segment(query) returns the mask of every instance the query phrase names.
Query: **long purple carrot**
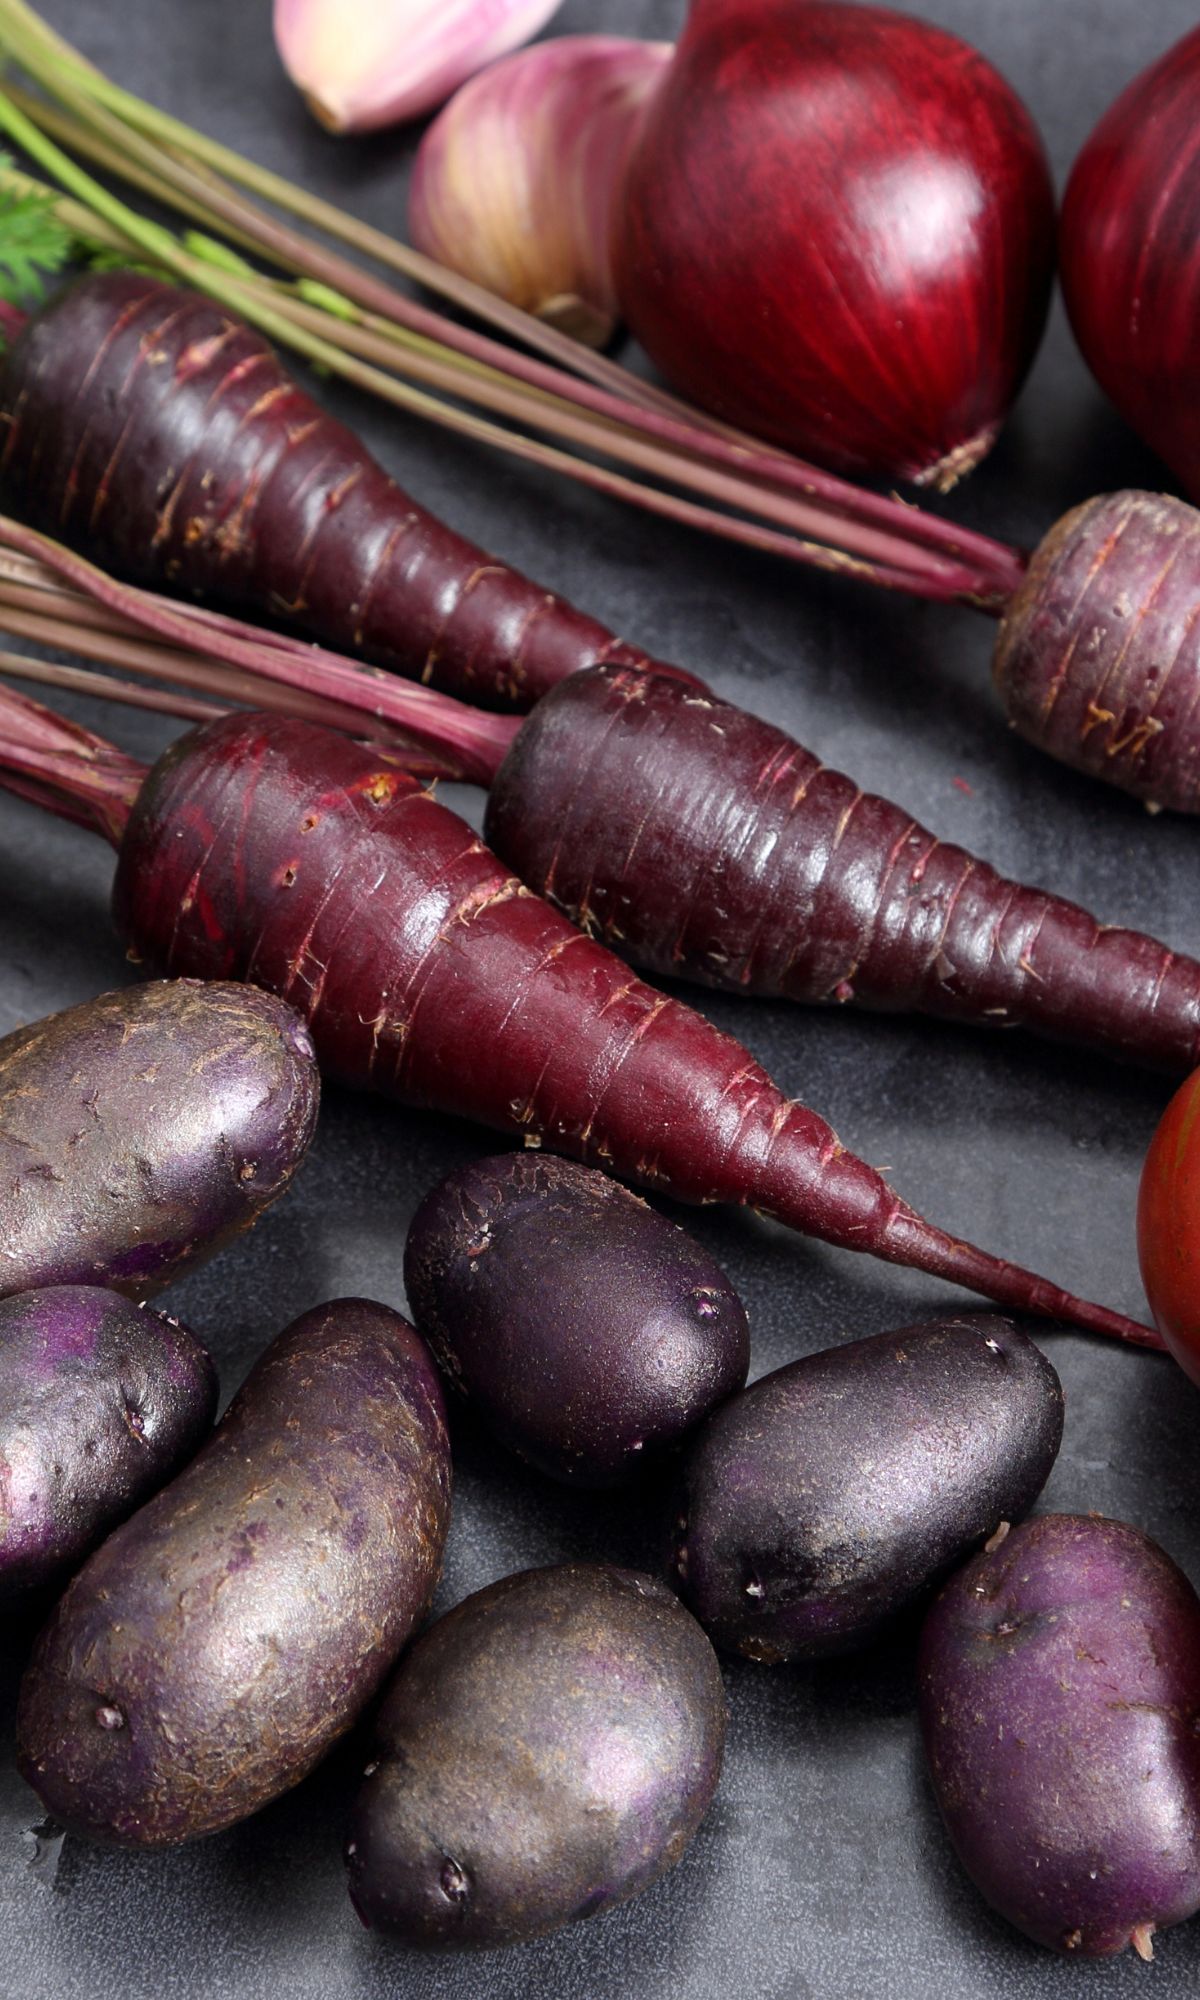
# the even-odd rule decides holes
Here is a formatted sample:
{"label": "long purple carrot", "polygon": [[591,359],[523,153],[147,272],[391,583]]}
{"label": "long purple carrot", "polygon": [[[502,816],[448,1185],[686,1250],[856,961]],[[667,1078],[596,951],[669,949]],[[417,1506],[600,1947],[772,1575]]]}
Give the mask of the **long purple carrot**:
{"label": "long purple carrot", "polygon": [[232,714],[177,741],[132,792],[133,765],[117,755],[110,772],[100,738],[54,740],[52,715],[0,692],[0,782],[33,783],[119,842],[113,912],[129,951],[156,972],[252,980],[285,997],[307,1017],[325,1070],[342,1081],[484,1123],[690,1202],[748,1204],[804,1233],[971,1287],[1003,1304],[1147,1346],[1162,1346],[1156,1333],[945,1234],[919,1216],[812,1111],[784,1097],[745,1049],[681,1003],[642,984],[622,963],[517,882],[465,823],[373,749],[301,722]]}
{"label": "long purple carrot", "polygon": [[[694,679],[644,653],[455,534],[400,490],[347,428],[335,422],[289,377],[264,339],[208,300],[128,272],[84,278],[35,316],[0,368],[0,475],[9,506],[46,531],[89,546],[106,564],[139,581],[244,610],[492,708],[526,709],[568,675],[595,664],[646,666]],[[994,677],[1014,725],[1040,748],[1157,806],[1200,813],[1200,622],[1196,615],[1200,515],[1180,501],[1121,493],[1089,503],[1053,529],[1030,566],[1009,562],[1005,587],[922,583],[924,594],[968,598],[1002,617]],[[819,559],[854,569],[846,555],[826,548]]]}
{"label": "long purple carrot", "polygon": [[1169,1071],[1188,1071],[1200,1063],[1200,964],[1138,932],[1103,925],[1076,904],[1009,880],[960,847],[942,842],[900,807],[864,791],[772,725],[729,703],[661,677],[607,668],[575,677],[548,695],[521,728],[491,787],[485,825],[490,844],[526,883],[645,972],[691,979],[713,988],[807,1002],[920,1013],[981,1026],[1030,1029]]}
{"label": "long purple carrot", "polygon": [[[1028,1028],[1172,1072],[1200,1062],[1200,965],[1142,934],[1101,924],[1077,905],[1006,879],[963,849],[941,842],[899,807],[864,792],[772,725],[681,681],[631,668],[599,667],[570,676],[523,721],[487,714],[342,659],[120,584],[55,544],[0,516],[0,625],[142,671],[178,679],[182,647],[228,663],[234,697],[390,742],[407,769],[489,782],[488,840],[523,881],[643,971],[692,979],[711,987],[807,1002],[917,1012],[982,1026]],[[202,656],[190,664],[186,684],[221,694],[231,689]],[[79,678],[59,667],[25,665],[24,672],[66,686]],[[192,704],[157,690],[141,700],[188,715]],[[140,699],[118,683],[83,681],[111,699]],[[149,667],[128,636],[143,630],[156,641]],[[21,671],[0,655],[0,671]]]}
{"label": "long purple carrot", "polygon": [[139,582],[255,613],[452,693],[496,707],[525,708],[566,675],[598,662],[645,665],[646,656],[538,585],[488,557],[418,506],[366,453],[359,438],[325,412],[289,377],[266,340],[207,300],[127,271],[90,276],[64,291],[31,320],[0,366],[0,486],[9,507],[33,525],[87,549],[98,561]]}

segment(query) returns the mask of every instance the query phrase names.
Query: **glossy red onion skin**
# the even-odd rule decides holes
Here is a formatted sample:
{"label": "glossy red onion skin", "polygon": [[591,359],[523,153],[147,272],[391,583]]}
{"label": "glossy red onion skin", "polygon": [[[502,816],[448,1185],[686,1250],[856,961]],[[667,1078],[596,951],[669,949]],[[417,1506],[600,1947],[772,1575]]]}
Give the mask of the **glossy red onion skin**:
{"label": "glossy red onion skin", "polygon": [[1064,200],[1061,241],[1063,287],[1074,331],[1089,366],[1124,418],[1166,462],[1195,500],[1200,498],[1200,32],[1198,27],[1137,78],[1105,115],[1077,158]]}
{"label": "glossy red onion skin", "polygon": [[618,289],[630,326],[673,385],[723,417],[845,473],[950,484],[984,455],[1020,386],[1044,329],[1054,261],[1054,197],[1044,148],[1027,110],[990,64],[955,36],[887,9],[825,0],[694,0],[683,36],[633,157],[615,247]]}

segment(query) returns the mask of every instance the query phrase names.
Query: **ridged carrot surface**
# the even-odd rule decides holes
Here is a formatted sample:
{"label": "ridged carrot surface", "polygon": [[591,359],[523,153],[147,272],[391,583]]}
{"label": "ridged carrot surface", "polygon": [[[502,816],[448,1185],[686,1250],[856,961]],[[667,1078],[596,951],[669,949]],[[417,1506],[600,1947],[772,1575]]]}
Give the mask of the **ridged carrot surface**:
{"label": "ridged carrot surface", "polygon": [[[0,490],[30,520],[129,575],[301,627],[419,678],[495,704],[536,705],[495,781],[488,837],[519,876],[644,969],[737,990],[1039,1030],[1166,1069],[1190,1069],[1200,1053],[1200,965],[1133,931],[1110,928],[1075,906],[1012,881],[826,766],[781,731],[711,696],[691,677],[637,653],[573,608],[481,554],[406,497],[359,443],[290,379],[264,340],[207,300],[131,272],[86,277],[35,316],[0,368]],[[1118,496],[1069,518],[1064,538],[1049,537],[1005,623],[998,672],[1020,726],[1054,733],[1077,762],[1161,787],[1163,743],[1178,770],[1200,768],[1188,674],[1175,674],[1196,636],[1183,561],[1195,537],[1143,496]],[[1168,663],[1144,718],[1126,683],[1127,636],[1140,621]],[[1127,573],[1131,563],[1150,595],[1136,599]]]}
{"label": "ridged carrot surface", "polygon": [[266,339],[206,299],[129,271],[89,275],[58,295],[30,323],[0,364],[0,483],[8,504],[28,521],[142,583],[250,611],[485,706],[524,708],[579,667],[611,660],[636,664],[646,657],[561,599],[473,546],[416,503],[374,460],[354,433],[326,413],[286,371]]}
{"label": "ridged carrot surface", "polygon": [[893,1011],[908,1010],[984,1026],[1029,1028],[1167,1070],[1186,1071],[1200,1062],[1200,964],[1137,932],[1106,926],[1072,903],[1005,878],[960,847],[941,841],[898,806],[864,791],[771,724],[699,690],[644,672],[607,668],[574,677],[546,698],[522,726],[489,795],[485,832],[493,847],[530,886],[643,970],[737,992]]}
{"label": "ridged carrot surface", "polygon": [[153,971],[251,980],[285,997],[307,1018],[325,1071],[353,1085],[373,1087],[411,1104],[470,1118],[692,1202],[750,1205],[805,1233],[964,1284],[1008,1305],[1150,1345],[1158,1336],[947,1235],[919,1217],[806,1106],[786,1099],[746,1049],[682,1003],[641,983],[621,961],[520,884],[462,820],[372,749],[298,721],[234,714],[180,739],[142,783],[120,844],[113,913],[128,947]]}

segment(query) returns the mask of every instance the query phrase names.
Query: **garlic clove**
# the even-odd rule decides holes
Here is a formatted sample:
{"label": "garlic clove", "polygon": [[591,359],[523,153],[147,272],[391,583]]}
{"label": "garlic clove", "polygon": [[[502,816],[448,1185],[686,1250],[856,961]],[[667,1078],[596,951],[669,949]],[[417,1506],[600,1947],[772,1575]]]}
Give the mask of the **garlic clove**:
{"label": "garlic clove", "polygon": [[613,213],[642,120],[673,53],[671,45],[600,36],[572,36],[537,44],[493,65],[462,88],[426,133],[417,155],[409,206],[410,237],[420,251],[597,348],[609,341],[619,316],[609,250]]}
{"label": "garlic clove", "polygon": [[535,35],[557,11],[562,0],[274,0],[274,34],[283,65],[319,121],[337,133],[366,131],[422,115],[442,104],[467,78]]}

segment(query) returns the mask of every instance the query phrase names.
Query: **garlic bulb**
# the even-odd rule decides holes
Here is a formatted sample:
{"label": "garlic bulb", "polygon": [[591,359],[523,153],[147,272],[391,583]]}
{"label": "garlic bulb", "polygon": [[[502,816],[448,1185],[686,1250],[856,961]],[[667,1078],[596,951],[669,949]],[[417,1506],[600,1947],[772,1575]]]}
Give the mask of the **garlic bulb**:
{"label": "garlic bulb", "polygon": [[417,156],[409,209],[410,235],[417,248],[495,293],[597,347],[609,340],[618,316],[609,252],[612,216],[642,119],[673,52],[669,44],[580,35],[544,42],[494,65],[461,89],[425,135]]}
{"label": "garlic bulb", "polygon": [[365,131],[419,116],[441,105],[468,77],[534,36],[556,12],[562,0],[274,0],[274,37],[285,67],[319,121],[335,132]]}

